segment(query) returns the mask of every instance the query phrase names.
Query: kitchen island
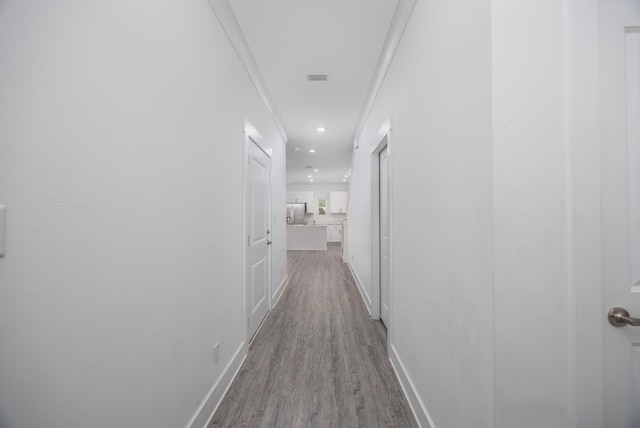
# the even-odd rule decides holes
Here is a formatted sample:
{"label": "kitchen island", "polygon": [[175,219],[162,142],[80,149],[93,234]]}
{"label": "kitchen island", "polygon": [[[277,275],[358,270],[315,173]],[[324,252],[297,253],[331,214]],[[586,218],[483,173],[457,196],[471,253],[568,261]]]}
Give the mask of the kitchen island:
{"label": "kitchen island", "polygon": [[327,250],[327,227],[323,225],[287,225],[287,250]]}

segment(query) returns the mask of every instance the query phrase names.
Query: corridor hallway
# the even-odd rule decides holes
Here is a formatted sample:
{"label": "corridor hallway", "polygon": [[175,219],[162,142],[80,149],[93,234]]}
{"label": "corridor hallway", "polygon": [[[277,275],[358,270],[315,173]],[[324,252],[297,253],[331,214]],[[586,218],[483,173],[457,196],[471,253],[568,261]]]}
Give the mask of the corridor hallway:
{"label": "corridor hallway", "polygon": [[280,301],[268,317],[252,342],[246,360],[213,417],[208,427],[417,427],[408,403],[395,376],[386,352],[386,330],[380,321],[373,321],[368,313],[347,266],[342,262],[339,244],[329,244],[328,251],[288,251],[288,260],[290,282]]}

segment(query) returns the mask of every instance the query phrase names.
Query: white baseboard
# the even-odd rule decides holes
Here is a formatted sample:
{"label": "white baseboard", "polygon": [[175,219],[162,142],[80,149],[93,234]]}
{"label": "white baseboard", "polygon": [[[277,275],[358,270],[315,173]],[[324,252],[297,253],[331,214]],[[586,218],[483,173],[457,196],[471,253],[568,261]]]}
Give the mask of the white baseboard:
{"label": "white baseboard", "polygon": [[412,411],[417,421],[418,425],[422,428],[436,428],[436,427],[425,406],[417,392],[414,385],[409,376],[404,366],[393,345],[389,345],[389,359],[399,381],[404,393],[408,400]]}
{"label": "white baseboard", "polygon": [[275,308],[289,283],[288,275],[286,275],[283,279],[281,283],[275,293],[273,294],[272,299],[272,308]]}
{"label": "white baseboard", "polygon": [[347,265],[353,277],[359,291],[363,300],[368,311],[370,316],[372,316],[372,312],[371,307],[372,303],[370,297],[366,292],[364,288],[360,279],[354,269],[349,260],[347,260]]}
{"label": "white baseboard", "polygon": [[205,428],[210,421],[231,384],[237,375],[247,355],[247,345],[243,342],[217,381],[211,389],[191,420],[186,428]]}

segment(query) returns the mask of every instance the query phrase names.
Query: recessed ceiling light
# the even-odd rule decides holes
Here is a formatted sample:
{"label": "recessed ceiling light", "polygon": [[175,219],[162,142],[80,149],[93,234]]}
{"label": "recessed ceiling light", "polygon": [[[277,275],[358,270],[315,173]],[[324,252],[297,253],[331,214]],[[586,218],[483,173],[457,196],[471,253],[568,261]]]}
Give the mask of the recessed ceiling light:
{"label": "recessed ceiling light", "polygon": [[315,153],[316,150],[314,149],[309,149],[310,154],[311,153]]}
{"label": "recessed ceiling light", "polygon": [[299,147],[296,147],[292,150],[297,151],[301,150],[300,149]]}
{"label": "recessed ceiling light", "polygon": [[312,175],[308,175],[308,178],[312,178]]}
{"label": "recessed ceiling light", "polygon": [[344,182],[348,181],[347,180],[343,178],[342,181]]}
{"label": "recessed ceiling light", "polygon": [[349,176],[348,175],[344,175],[344,178],[348,178]]}
{"label": "recessed ceiling light", "polygon": [[319,172],[319,169],[314,169],[314,172]]}
{"label": "recessed ceiling light", "polygon": [[308,180],[311,182],[314,182],[314,180],[312,179]]}
{"label": "recessed ceiling light", "polygon": [[326,131],[326,128],[322,127],[318,127],[317,130],[318,132],[322,133]]}

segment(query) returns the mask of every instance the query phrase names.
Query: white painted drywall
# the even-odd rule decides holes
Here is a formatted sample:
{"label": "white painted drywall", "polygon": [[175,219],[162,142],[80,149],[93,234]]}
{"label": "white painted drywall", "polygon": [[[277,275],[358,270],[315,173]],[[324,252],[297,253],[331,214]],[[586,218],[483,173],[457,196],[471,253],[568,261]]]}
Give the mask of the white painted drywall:
{"label": "white painted drywall", "polygon": [[392,178],[392,310],[391,315],[392,345],[437,427],[493,427],[493,292],[491,254],[491,228],[492,172],[491,119],[490,5],[488,1],[439,1],[419,0],[359,141],[351,184],[349,207],[349,261],[365,287],[370,287],[370,180],[371,151],[378,143],[376,136],[381,126],[392,116],[391,160]]}
{"label": "white painted drywall", "polygon": [[552,427],[569,426],[570,336],[568,329],[571,311],[569,302],[570,268],[569,246],[570,218],[569,167],[565,115],[565,4],[556,0],[544,0],[533,3],[522,0],[492,0],[493,41],[492,54],[493,84],[493,166],[495,329],[496,427]]}
{"label": "white painted drywall", "polygon": [[[0,83],[0,201],[12,211],[7,223],[7,256],[0,260],[0,427],[185,427],[244,341],[243,305],[242,130],[244,117],[250,120],[274,149],[274,189],[274,209],[282,220],[284,197],[284,147],[275,126],[206,1],[199,0],[156,2],[144,0],[86,1],[4,1],[0,6],[0,56],[3,68]],[[214,343],[220,342],[220,363],[212,365]],[[274,264],[283,264],[283,247],[274,248]],[[277,223],[273,233],[284,239],[284,222]]]}
{"label": "white painted drywall", "polygon": [[272,299],[276,299],[271,303],[276,303],[286,284],[288,277],[287,257],[286,253],[287,249],[286,216],[285,210],[286,200],[286,144],[277,138],[277,143],[272,147],[271,168],[272,201],[271,205],[272,209],[271,247],[272,255],[272,268],[271,275]]}
{"label": "white painted drywall", "polygon": [[311,183],[307,184],[287,184],[287,191],[312,191],[316,193],[325,193],[327,194],[331,191],[348,191],[349,187],[348,183],[340,184],[316,184]]}
{"label": "white painted drywall", "polygon": [[571,427],[604,427],[603,327],[603,285],[602,252],[601,187],[599,73],[599,50],[594,48],[599,45],[599,0],[569,0],[567,4],[568,24],[567,62],[568,72],[568,106],[569,112],[567,120],[573,171],[573,204],[575,213],[574,252],[575,264],[573,286],[568,298],[576,300],[575,314],[568,314],[574,323],[575,339],[575,357],[575,376],[576,386],[570,394],[570,401],[576,405],[576,420]]}
{"label": "white painted drywall", "polygon": [[569,314],[570,262],[568,240],[570,230],[567,146],[565,131],[564,3],[553,0],[534,2],[505,0],[479,1],[419,0],[363,131],[355,155],[349,205],[349,261],[366,294],[371,293],[370,182],[371,149],[378,144],[376,132],[392,117],[392,286],[391,351],[414,388],[422,421],[430,418],[437,427],[511,427],[570,426],[570,353]]}

